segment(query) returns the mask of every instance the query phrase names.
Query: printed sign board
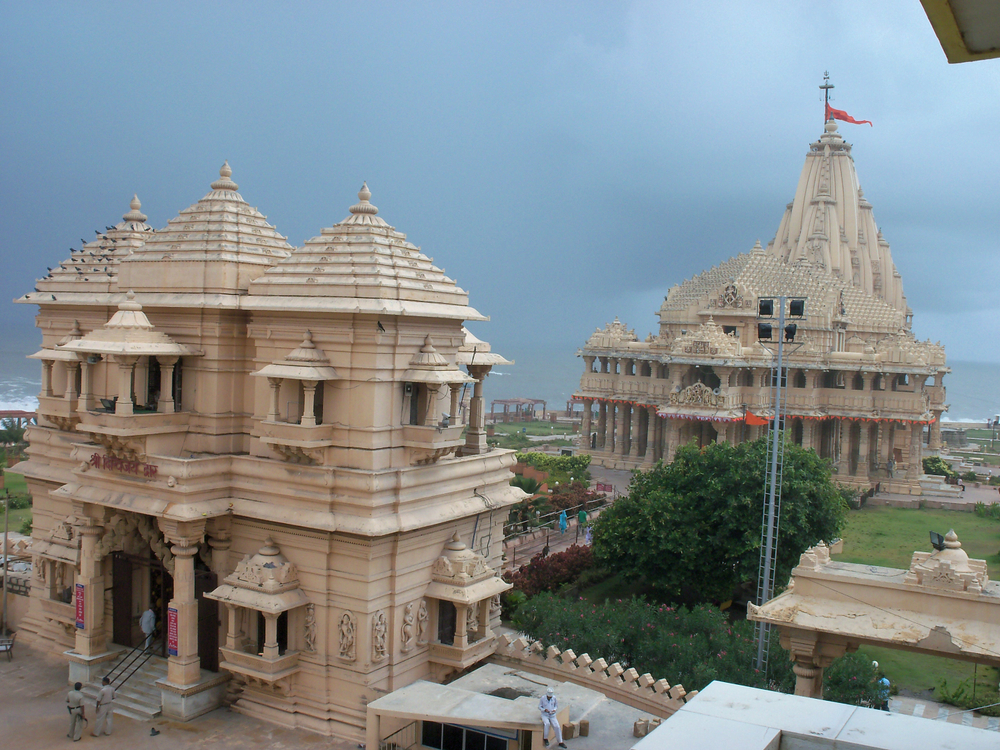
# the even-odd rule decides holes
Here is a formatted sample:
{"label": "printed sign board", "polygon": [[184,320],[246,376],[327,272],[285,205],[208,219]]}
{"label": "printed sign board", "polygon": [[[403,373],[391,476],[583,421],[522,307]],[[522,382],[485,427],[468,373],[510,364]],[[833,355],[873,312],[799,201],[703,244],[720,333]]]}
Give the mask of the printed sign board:
{"label": "printed sign board", "polygon": [[76,628],[81,629],[85,627],[84,623],[85,615],[85,585],[78,582],[75,586],[75,620]]}
{"label": "printed sign board", "polygon": [[178,611],[174,608],[168,608],[167,615],[167,640],[168,654],[172,656],[178,655]]}

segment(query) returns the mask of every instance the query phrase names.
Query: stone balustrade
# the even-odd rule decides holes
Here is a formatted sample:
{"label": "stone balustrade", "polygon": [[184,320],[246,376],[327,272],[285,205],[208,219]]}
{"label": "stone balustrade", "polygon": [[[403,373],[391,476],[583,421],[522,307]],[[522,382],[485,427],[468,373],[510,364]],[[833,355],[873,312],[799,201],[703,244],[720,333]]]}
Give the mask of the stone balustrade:
{"label": "stone balustrade", "polygon": [[687,693],[681,684],[671,686],[665,679],[657,680],[647,673],[641,675],[633,668],[626,669],[618,663],[608,664],[604,658],[593,659],[587,654],[577,655],[571,650],[562,651],[553,645],[547,648],[540,641],[530,642],[524,638],[512,638],[505,634],[499,637],[491,662],[521,667],[533,673],[562,682],[569,682],[601,692],[608,698],[663,718],[671,716],[698,692]]}

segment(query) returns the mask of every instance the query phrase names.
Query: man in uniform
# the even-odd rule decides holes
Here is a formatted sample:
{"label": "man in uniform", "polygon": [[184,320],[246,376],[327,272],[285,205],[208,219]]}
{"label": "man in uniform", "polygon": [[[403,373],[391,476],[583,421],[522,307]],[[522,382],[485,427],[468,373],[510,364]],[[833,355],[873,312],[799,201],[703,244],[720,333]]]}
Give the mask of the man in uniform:
{"label": "man in uniform", "polygon": [[562,738],[561,729],[557,716],[558,708],[558,702],[553,689],[549,688],[546,693],[539,701],[539,709],[541,713],[543,728],[543,742],[545,747],[549,747],[548,731],[549,727],[552,727],[555,739],[559,748],[565,748],[567,747]]}
{"label": "man in uniform", "polygon": [[112,722],[113,712],[112,703],[115,698],[115,690],[111,685],[108,677],[102,678],[102,687],[98,694],[96,709],[95,725],[92,734],[95,738],[101,736],[102,732],[110,736],[112,732]]}
{"label": "man in uniform", "polygon": [[84,697],[81,691],[82,683],[76,682],[73,688],[67,695],[67,706],[70,717],[70,727],[67,736],[78,742],[81,738],[85,719]]}

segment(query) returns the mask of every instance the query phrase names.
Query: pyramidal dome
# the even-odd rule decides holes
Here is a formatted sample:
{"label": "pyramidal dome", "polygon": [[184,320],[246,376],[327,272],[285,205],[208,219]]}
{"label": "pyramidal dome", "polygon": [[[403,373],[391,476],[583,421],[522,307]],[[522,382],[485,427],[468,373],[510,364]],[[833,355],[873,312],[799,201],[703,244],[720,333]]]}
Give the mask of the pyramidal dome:
{"label": "pyramidal dome", "polygon": [[253,279],[291,253],[292,248],[258,210],[250,206],[237,191],[239,186],[231,179],[232,171],[227,162],[221,167],[219,179],[212,183],[210,192],[194,205],[182,211],[162,229],[156,231],[122,264],[120,286],[137,292],[160,293],[182,292],[212,294],[245,293]]}
{"label": "pyramidal dome", "polygon": [[95,229],[96,239],[81,244],[80,249],[70,249],[71,255],[57,266],[50,269],[46,277],[37,281],[37,291],[24,296],[24,301],[50,301],[54,293],[58,293],[58,300],[69,302],[79,298],[88,301],[96,295],[118,292],[117,280],[120,260],[129,256],[152,235],[152,228],[146,223],[147,217],[141,211],[141,203],[135,194],[130,203],[130,209],[115,226],[105,228],[104,232]]}
{"label": "pyramidal dome", "polygon": [[900,275],[894,265],[888,243],[879,232],[869,203],[859,185],[850,146],[841,135],[834,120],[826,122],[823,135],[810,146],[793,201],[787,206],[775,237],[766,250],[785,262],[810,266],[820,272],[827,273],[905,313],[907,307]]}
{"label": "pyramidal dome", "polygon": [[432,317],[468,320],[486,319],[468,305],[468,294],[416,247],[378,215],[378,210],[371,202],[371,192],[365,183],[358,194],[359,202],[351,207],[349,216],[306,242],[250,284],[250,296],[243,305],[249,309],[292,309]]}

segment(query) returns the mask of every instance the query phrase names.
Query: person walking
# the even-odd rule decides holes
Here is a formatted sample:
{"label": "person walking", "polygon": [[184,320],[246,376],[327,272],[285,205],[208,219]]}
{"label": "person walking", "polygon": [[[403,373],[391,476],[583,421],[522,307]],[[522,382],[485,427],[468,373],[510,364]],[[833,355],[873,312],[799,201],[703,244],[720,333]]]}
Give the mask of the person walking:
{"label": "person walking", "polygon": [[81,739],[84,723],[86,720],[84,702],[84,697],[81,691],[82,686],[82,682],[76,682],[72,690],[68,692],[66,701],[70,719],[69,731],[67,737],[71,738],[74,742]]}
{"label": "person walking", "polygon": [[98,694],[96,710],[95,726],[91,736],[98,737],[103,733],[110,736],[112,732],[112,725],[113,709],[112,704],[115,698],[115,691],[110,682],[109,678],[105,676],[102,680],[102,687]]}
{"label": "person walking", "polygon": [[546,695],[540,698],[539,707],[541,714],[543,729],[543,743],[545,747],[549,747],[549,726],[553,731],[553,737],[556,741],[559,748],[566,748],[567,746],[563,741],[561,730],[557,716],[558,708],[558,701],[554,694],[554,690],[550,687],[546,692]]}
{"label": "person walking", "polygon": [[565,534],[568,527],[568,519],[567,514],[564,508],[560,513],[558,520],[559,529],[561,534]]}
{"label": "person walking", "polygon": [[156,621],[156,615],[151,605],[142,615],[140,619],[140,627],[145,636],[144,649],[148,649],[152,643],[153,635],[155,631]]}

